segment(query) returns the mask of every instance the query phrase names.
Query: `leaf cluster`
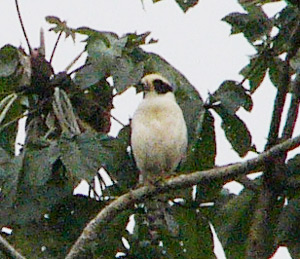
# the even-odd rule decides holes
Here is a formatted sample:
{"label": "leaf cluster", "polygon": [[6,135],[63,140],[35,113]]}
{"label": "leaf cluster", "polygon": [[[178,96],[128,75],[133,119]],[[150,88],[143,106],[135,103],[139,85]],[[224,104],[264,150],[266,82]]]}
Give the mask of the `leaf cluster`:
{"label": "leaf cluster", "polygon": [[[149,32],[139,35],[130,33],[120,37],[114,33],[99,31],[84,27],[72,29],[55,17],[46,17],[47,21],[57,26],[50,30],[59,34],[63,33],[74,38],[77,33],[86,35],[86,47],[87,57],[85,65],[70,74],[64,71],[54,75],[51,65],[39,50],[28,55],[22,50],[9,45],[2,47],[0,51],[1,59],[1,85],[4,97],[2,103],[0,116],[4,118],[1,125],[1,137],[8,136],[12,138],[9,146],[1,145],[3,160],[1,178],[1,226],[13,226],[14,233],[9,239],[31,258],[55,258],[65,253],[74,240],[75,233],[80,233],[83,226],[95,213],[94,207],[86,208],[87,218],[79,220],[80,212],[73,212],[78,200],[72,194],[75,186],[83,179],[89,183],[90,193],[96,197],[97,202],[87,197],[77,197],[96,204],[99,211],[111,199],[135,187],[137,182],[138,172],[128,147],[130,143],[130,126],[125,126],[116,138],[109,137],[113,93],[121,94],[129,87],[136,85],[145,74],[153,72],[164,74],[177,87],[176,95],[187,119],[191,146],[190,151],[190,159],[182,166],[187,171],[212,167],[214,163],[215,151],[214,130],[204,126],[207,120],[214,121],[208,111],[204,111],[201,98],[195,89],[181,74],[158,55],[145,52],[139,45],[155,43],[152,39],[148,40]],[[15,157],[13,148],[18,119],[26,117],[26,140],[22,148],[21,154]],[[124,250],[118,233],[114,227],[108,234],[111,244],[110,251]],[[212,154],[204,163],[194,162],[205,143]],[[36,247],[46,245],[45,253],[32,253],[27,249],[32,241]],[[107,186],[105,181],[98,172],[100,168],[104,169],[113,181],[113,186]],[[128,216],[115,220],[119,228],[124,230],[129,213],[124,213]],[[97,246],[90,249],[97,254],[107,253]],[[101,191],[96,191],[95,178],[100,181]],[[18,111],[13,113],[12,104],[20,107]],[[198,122],[190,115],[192,113],[202,121]],[[113,78],[113,86],[108,83],[108,77]],[[66,232],[70,234],[54,238],[56,236]],[[40,232],[49,233],[45,236],[36,234]],[[21,238],[25,235],[28,237],[26,241]],[[7,92],[13,93],[7,96]],[[39,236],[38,242],[35,236]]]}

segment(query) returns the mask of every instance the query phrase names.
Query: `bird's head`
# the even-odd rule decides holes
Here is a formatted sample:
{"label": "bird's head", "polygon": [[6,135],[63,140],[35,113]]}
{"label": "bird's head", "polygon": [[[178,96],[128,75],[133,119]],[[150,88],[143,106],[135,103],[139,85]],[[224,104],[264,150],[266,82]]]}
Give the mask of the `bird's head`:
{"label": "bird's head", "polygon": [[155,73],[151,74],[149,74],[145,76],[141,79],[141,83],[145,93],[149,92],[150,93],[155,93],[159,95],[161,94],[165,94],[169,92],[173,92],[173,88],[171,84],[167,79],[160,75]]}

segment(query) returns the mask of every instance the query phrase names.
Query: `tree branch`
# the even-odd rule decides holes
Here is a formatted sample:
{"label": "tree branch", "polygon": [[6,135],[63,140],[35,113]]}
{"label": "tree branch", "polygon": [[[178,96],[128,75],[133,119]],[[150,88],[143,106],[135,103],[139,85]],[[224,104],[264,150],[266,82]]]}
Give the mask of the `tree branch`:
{"label": "tree branch", "polygon": [[270,258],[271,254],[275,251],[276,245],[273,241],[274,239],[274,232],[276,224],[271,223],[277,221],[278,211],[278,206],[279,202],[282,203],[282,201],[279,201],[272,191],[265,187],[259,195],[259,196],[250,230],[248,241],[249,241],[245,258],[249,259],[253,259]]}
{"label": "tree branch", "polygon": [[62,32],[61,30],[56,41],[53,49],[51,55],[49,63],[51,64],[55,53],[57,47],[62,34]]}
{"label": "tree branch", "polygon": [[[246,256],[247,259],[251,259],[270,258],[275,251],[276,247],[275,240],[275,226],[277,225],[282,206],[282,201],[278,200],[277,197],[282,194],[282,190],[284,189],[287,182],[287,170],[285,162],[287,155],[287,151],[283,151],[273,158],[266,161],[263,179],[263,187],[257,203],[253,221],[251,225]],[[282,121],[282,114],[287,94],[289,90],[291,82],[290,67],[290,61],[296,54],[299,48],[300,38],[300,23],[299,20],[291,32],[290,45],[287,53],[283,70],[280,74],[280,85],[278,89],[275,101],[274,106],[268,139],[265,149],[266,150],[275,145],[279,142],[279,128]],[[293,98],[289,110],[281,140],[287,139],[291,137],[293,132],[298,113],[299,99],[297,91],[294,88]]]}
{"label": "tree branch", "polygon": [[283,108],[290,83],[290,60],[296,55],[299,48],[300,40],[300,21],[297,21],[297,23],[291,32],[291,38],[289,39],[290,47],[287,53],[285,60],[285,64],[284,69],[280,75],[280,79],[281,85],[278,89],[275,101],[271,124],[268,139],[265,150],[276,144],[278,140],[279,129],[280,125]]}
{"label": "tree branch", "polygon": [[256,183],[255,182],[248,179],[246,175],[242,175],[244,176],[239,177],[236,179],[235,180],[240,183],[246,188],[254,192],[258,192],[260,190],[260,186]]}
{"label": "tree branch", "polygon": [[188,174],[183,174],[165,181],[158,186],[144,186],[129,192],[121,196],[112,202],[99,212],[97,216],[89,222],[79,237],[70,250],[65,259],[69,259],[82,258],[82,254],[84,254],[87,246],[91,241],[95,240],[103,228],[121,212],[134,204],[142,201],[147,198],[154,196],[160,193],[165,193],[171,190],[190,187],[194,185],[199,184],[218,179],[222,179],[226,182],[233,180],[240,175],[244,175],[249,173],[263,170],[265,162],[268,158],[293,149],[300,145],[300,135],[295,138],[287,140],[262,153],[254,159],[251,159],[242,163],[238,163],[209,170],[196,172]]}
{"label": "tree branch", "polygon": [[269,149],[271,147],[277,143],[279,134],[280,123],[282,118],[282,114],[287,93],[290,80],[289,73],[289,55],[288,55],[285,61],[284,71],[281,74],[281,80],[280,78],[281,85],[282,86],[278,87],[277,93],[274,104],[274,108],[268,137],[268,141],[266,145],[265,150]]}
{"label": "tree branch", "polygon": [[299,91],[300,85],[300,75],[297,75],[297,76],[294,82],[293,89],[294,90],[292,96],[292,98],[287,117],[285,126],[283,132],[282,138],[285,140],[292,137],[292,136],[295,126],[298,116],[299,105],[300,99],[300,95]]}
{"label": "tree branch", "polygon": [[15,4],[17,11],[18,16],[20,23],[25,39],[27,43],[30,55],[32,54],[32,49],[30,45],[29,40],[27,36],[25,28],[23,22],[20,11],[19,7],[18,0],[15,0]]}
{"label": "tree branch", "polygon": [[4,254],[10,258],[15,259],[27,259],[21,255],[21,254],[17,252],[15,248],[11,245],[0,235],[0,249],[3,253]]}
{"label": "tree branch", "polygon": [[[84,50],[80,53],[79,53],[77,57],[63,70],[67,72],[80,58],[85,52],[85,50]],[[70,75],[75,72],[75,70],[70,73],[68,74]],[[82,67],[81,65],[80,70]]]}

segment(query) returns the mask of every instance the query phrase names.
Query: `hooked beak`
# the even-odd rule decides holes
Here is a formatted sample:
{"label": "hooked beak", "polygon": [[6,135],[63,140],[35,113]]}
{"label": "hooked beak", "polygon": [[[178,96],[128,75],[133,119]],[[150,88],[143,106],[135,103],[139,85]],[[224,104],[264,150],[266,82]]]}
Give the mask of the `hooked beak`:
{"label": "hooked beak", "polygon": [[141,82],[140,80],[136,85],[135,83],[135,86],[137,90],[137,92],[146,92],[150,91],[150,87],[146,84]]}

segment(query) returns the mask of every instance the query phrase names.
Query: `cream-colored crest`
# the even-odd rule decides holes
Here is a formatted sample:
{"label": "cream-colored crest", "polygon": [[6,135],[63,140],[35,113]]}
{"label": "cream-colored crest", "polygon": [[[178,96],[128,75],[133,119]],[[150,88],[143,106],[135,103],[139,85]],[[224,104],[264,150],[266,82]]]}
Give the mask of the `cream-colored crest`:
{"label": "cream-colored crest", "polygon": [[169,85],[171,85],[169,81],[165,78],[159,74],[153,73],[154,74],[149,74],[145,76],[141,79],[141,83],[143,84],[146,90],[150,91],[154,91],[153,81],[158,80],[160,80],[165,83]]}

